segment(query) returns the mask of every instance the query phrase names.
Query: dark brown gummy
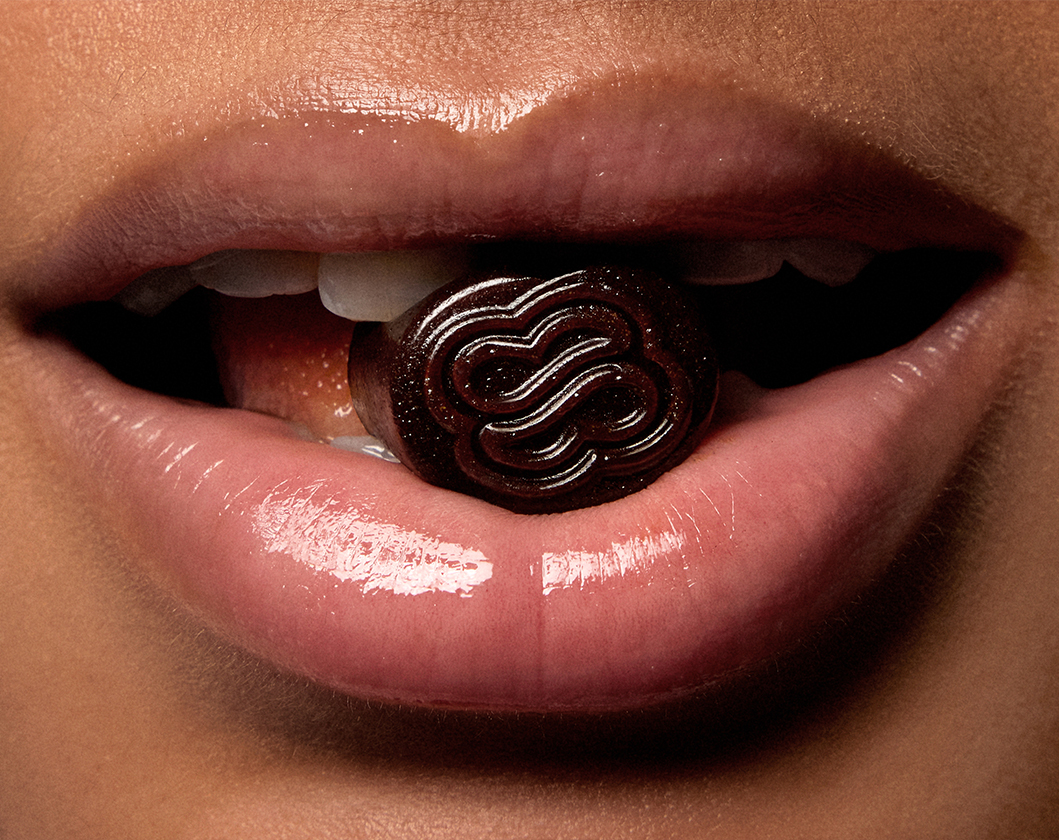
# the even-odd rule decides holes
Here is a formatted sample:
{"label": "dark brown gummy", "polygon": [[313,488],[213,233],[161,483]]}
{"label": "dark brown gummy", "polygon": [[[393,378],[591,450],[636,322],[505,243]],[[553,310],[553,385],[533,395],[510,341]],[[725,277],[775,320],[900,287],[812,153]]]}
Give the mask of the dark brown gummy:
{"label": "dark brown gummy", "polygon": [[363,423],[412,471],[431,484],[472,495],[520,513],[559,512],[614,501],[646,486],[686,457],[705,433],[716,399],[719,372],[716,358],[695,303],[686,292],[645,271],[601,266],[550,279],[499,277],[454,281],[388,324],[360,323],[351,343],[349,374],[354,405]]}

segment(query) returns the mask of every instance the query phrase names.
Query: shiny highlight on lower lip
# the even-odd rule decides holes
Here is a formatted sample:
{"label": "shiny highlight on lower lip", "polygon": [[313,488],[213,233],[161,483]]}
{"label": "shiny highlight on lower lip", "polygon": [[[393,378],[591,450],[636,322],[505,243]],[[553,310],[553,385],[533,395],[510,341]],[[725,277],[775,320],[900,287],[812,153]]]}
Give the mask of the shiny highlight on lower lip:
{"label": "shiny highlight on lower lip", "polygon": [[581,591],[627,578],[649,575],[656,563],[675,556],[683,556],[689,546],[687,535],[674,529],[655,534],[634,534],[612,542],[607,548],[590,550],[547,551],[543,553],[541,561],[542,594],[546,596],[561,590]]}
{"label": "shiny highlight on lower lip", "polygon": [[493,564],[482,551],[445,541],[411,529],[397,528],[348,508],[342,501],[326,495],[320,486],[298,487],[280,484],[250,510],[250,514],[256,534],[265,554],[276,554],[306,568],[358,586],[362,593],[384,592],[405,596],[442,593],[469,597],[475,589],[493,576]]}

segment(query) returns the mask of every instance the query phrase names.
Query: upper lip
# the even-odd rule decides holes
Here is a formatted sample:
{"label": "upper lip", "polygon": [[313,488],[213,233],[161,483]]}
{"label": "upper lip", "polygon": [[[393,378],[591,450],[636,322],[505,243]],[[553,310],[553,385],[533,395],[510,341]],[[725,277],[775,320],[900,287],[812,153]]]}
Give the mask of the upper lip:
{"label": "upper lip", "polygon": [[[84,300],[108,298],[142,272],[229,248],[275,248],[323,251],[393,248],[463,239],[521,237],[565,239],[824,237],[855,240],[883,251],[922,246],[971,248],[1011,257],[1020,237],[1009,225],[910,172],[884,155],[798,113],[733,91],[652,79],[560,97],[489,138],[465,136],[430,121],[409,122],[372,114],[307,114],[231,127],[217,140],[172,150],[95,202],[55,245],[22,304],[37,313]],[[398,650],[378,650],[380,680],[404,680],[400,685],[372,684],[334,644],[374,644],[385,631],[330,600],[331,618],[302,621],[294,605],[277,606],[284,629],[273,634],[254,599],[267,588],[247,577],[234,597],[212,590],[179,562],[159,575],[201,607],[211,622],[281,663],[342,689],[387,699],[538,708],[634,705],[705,680],[754,656],[774,652],[865,584],[914,524],[955,456],[950,452],[911,495],[913,511],[901,509],[895,525],[871,523],[863,507],[886,520],[908,463],[858,484],[838,472],[847,459],[837,454],[828,477],[809,476],[788,502],[802,504],[814,493],[853,492],[851,510],[806,515],[805,529],[830,528],[829,540],[856,539],[848,580],[830,588],[814,578],[839,566],[838,547],[772,564],[768,574],[781,578],[802,562],[811,581],[782,578],[774,587],[748,573],[760,590],[733,598],[730,617],[705,621],[718,639],[699,640],[686,624],[701,608],[694,599],[738,587],[738,572],[723,563],[730,550],[745,564],[782,542],[750,532],[742,555],[715,540],[716,562],[707,570],[701,557],[682,560],[688,593],[675,584],[681,553],[709,543],[709,528],[677,507],[697,491],[685,473],[672,479],[675,498],[647,510],[658,494],[620,508],[660,527],[653,535],[596,510],[571,514],[614,529],[612,548],[633,551],[599,580],[657,574],[642,567],[664,556],[670,567],[627,621],[661,630],[659,639],[622,654],[604,642],[606,633],[586,632],[601,601],[564,602],[549,632],[540,603],[533,633],[508,640],[479,636],[490,620],[510,622],[500,606],[438,628],[438,643],[453,660],[453,678],[427,670],[423,687],[388,658]],[[357,497],[375,525],[390,515],[420,524],[408,532],[449,557],[462,551],[473,563],[515,548],[496,518],[494,532],[476,531],[477,502],[435,503]],[[576,526],[558,519],[544,525],[535,575],[556,563],[539,599],[567,586],[575,570],[557,549],[564,534],[576,542]],[[321,455],[302,457],[322,483],[297,503],[317,505],[321,516],[346,504],[340,484],[350,472],[346,461],[334,476],[322,471]],[[968,407],[951,436],[954,452],[963,451],[992,388],[987,381],[973,400],[951,395],[950,404]],[[582,634],[606,662],[582,680],[568,642],[539,640],[549,634]],[[565,662],[532,661],[537,677],[503,683],[534,643],[540,658],[554,650]],[[105,387],[70,404],[115,412],[106,423],[113,430],[125,422]],[[527,583],[512,574],[495,578],[500,595],[527,609]],[[183,406],[174,413],[174,435],[213,421]],[[476,690],[469,645],[482,644],[488,689]],[[769,404],[812,415],[814,397],[795,396]],[[210,498],[196,489],[182,517],[206,517]],[[472,574],[436,590],[456,597],[483,582]],[[159,419],[157,405],[130,394],[130,413]],[[687,650],[665,649],[669,607],[679,613],[674,639]],[[297,496],[301,470],[265,492],[260,504],[274,500],[280,483]],[[886,439],[884,457],[896,451],[872,414],[865,439]],[[579,552],[603,564],[602,542],[584,537]],[[165,518],[179,514],[147,502],[136,515]],[[851,424],[878,408],[842,404]],[[911,422],[879,392],[880,414]],[[810,553],[820,540],[798,532],[795,552]],[[445,510],[450,518],[435,531],[423,533],[427,518]],[[750,525],[778,526],[748,503]],[[393,621],[423,617],[399,601]],[[732,512],[751,495],[730,485]],[[805,452],[784,453],[793,469],[804,467]],[[734,537],[737,525],[706,499]],[[795,588],[813,603],[791,608]],[[475,552],[463,538],[472,534],[486,550]],[[284,464],[297,463],[284,441]],[[615,609],[634,604],[627,591]],[[327,501],[312,495],[326,484]],[[516,661],[505,663],[505,643]],[[512,534],[537,526],[513,525]],[[157,429],[168,435],[169,417]]]}
{"label": "upper lip", "polygon": [[91,204],[55,243],[28,298],[37,312],[82,300],[107,298],[148,269],[186,263],[213,251],[230,248],[273,248],[327,252],[402,248],[448,241],[523,237],[586,240],[640,240],[656,238],[745,239],[820,237],[857,241],[883,252],[923,246],[980,249],[1009,257],[1020,239],[1013,227],[826,123],[812,121],[798,111],[742,93],[680,80],[652,78],[565,94],[488,137],[464,135],[442,124],[369,113],[301,113],[226,127],[218,138],[180,140]]}

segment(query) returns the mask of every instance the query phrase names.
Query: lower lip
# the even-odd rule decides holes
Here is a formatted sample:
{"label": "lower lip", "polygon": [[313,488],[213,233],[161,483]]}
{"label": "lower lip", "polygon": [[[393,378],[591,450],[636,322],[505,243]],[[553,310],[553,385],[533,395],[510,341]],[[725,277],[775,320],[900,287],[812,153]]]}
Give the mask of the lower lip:
{"label": "lower lip", "polygon": [[42,424],[63,437],[69,457],[120,528],[130,556],[143,565],[155,581],[227,637],[287,669],[357,697],[405,703],[498,709],[585,710],[639,707],[700,685],[783,650],[876,579],[917,526],[972,440],[1014,356],[1024,302],[1019,281],[1011,278],[974,290],[928,332],[906,346],[782,391],[764,391],[729,375],[722,384],[721,420],[693,456],[642,492],[603,506],[548,516],[521,516],[421,483],[400,466],[302,441],[279,421],[246,412],[184,404],[124,386],[58,342],[44,341],[35,354]]}

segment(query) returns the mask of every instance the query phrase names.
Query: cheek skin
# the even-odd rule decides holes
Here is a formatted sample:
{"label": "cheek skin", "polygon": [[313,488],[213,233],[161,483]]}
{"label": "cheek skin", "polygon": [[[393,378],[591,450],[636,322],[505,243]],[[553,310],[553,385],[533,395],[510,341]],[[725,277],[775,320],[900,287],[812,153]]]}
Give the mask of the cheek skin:
{"label": "cheek skin", "polygon": [[[63,471],[16,406],[7,401],[0,422],[4,443],[0,466],[0,527],[5,535],[0,553],[0,638],[4,638],[0,714],[0,751],[5,755],[0,780],[0,826],[3,832],[26,837],[69,836],[70,826],[88,826],[87,836],[152,836],[152,827],[173,813],[174,793],[195,779],[191,764],[207,746],[186,727],[189,745],[199,739],[199,749],[172,748],[173,730],[156,723],[170,682],[154,648],[143,645],[144,635],[158,639],[158,621],[130,607],[129,591],[121,581],[118,536],[102,531],[94,505],[66,481]],[[1,390],[14,392],[21,359],[9,346],[2,355]],[[188,793],[209,799],[209,788],[196,781]],[[101,804],[109,800],[119,807],[109,816]],[[147,784],[128,785],[130,771]],[[3,327],[5,346],[12,329],[6,318]]]}
{"label": "cheek skin", "polygon": [[[126,571],[127,544],[92,500],[80,496],[14,399],[0,403],[0,804],[0,834],[33,837],[200,837],[337,836],[581,837],[590,836],[851,837],[880,824],[894,837],[1044,837],[1059,821],[1059,797],[1048,782],[1059,775],[1059,619],[1053,603],[1059,586],[1059,343],[1054,330],[1042,334],[974,467],[972,516],[961,521],[938,596],[870,674],[756,751],[673,767],[538,773],[512,766],[454,770],[386,755],[386,715],[359,709],[358,740],[328,749],[261,722],[266,715],[302,720],[320,712],[316,701],[178,615]],[[1059,159],[1055,113],[1059,17],[1046,5],[1024,7],[1040,21],[965,6],[957,38],[942,6],[772,7],[766,24],[746,7],[702,3],[703,11],[597,4],[570,7],[558,44],[539,44],[540,6],[515,3],[506,27],[479,40],[499,44],[474,72],[501,81],[513,101],[532,101],[576,76],[617,62],[686,61],[711,51],[730,57],[750,77],[793,88],[820,113],[857,122],[881,145],[900,147],[921,167],[1016,220],[1045,255],[1035,273],[1044,310],[1056,314],[1059,273],[1046,266],[1057,251]],[[244,14],[235,35],[214,5],[187,7],[187,19],[149,20],[141,29],[124,5],[71,4],[47,26],[28,3],[0,25],[0,99],[9,118],[0,127],[0,287],[7,296],[40,243],[125,164],[194,124],[173,125],[174,100],[203,115],[220,100],[231,113],[249,114],[262,103],[262,91],[244,90],[239,77],[272,79],[292,101],[322,95],[303,67],[324,66],[333,96],[397,87],[420,99],[470,73],[460,59],[458,26],[411,30],[403,9],[366,4],[338,25],[279,7]],[[377,23],[405,34],[401,52],[416,59],[404,78],[394,79],[362,32]],[[21,324],[0,321],[0,394],[20,393]],[[316,50],[291,53],[291,44],[320,44],[320,29],[337,33]],[[620,31],[621,38],[593,39],[593,31]],[[208,56],[228,55],[221,73]],[[350,54],[369,57],[350,71]]]}

